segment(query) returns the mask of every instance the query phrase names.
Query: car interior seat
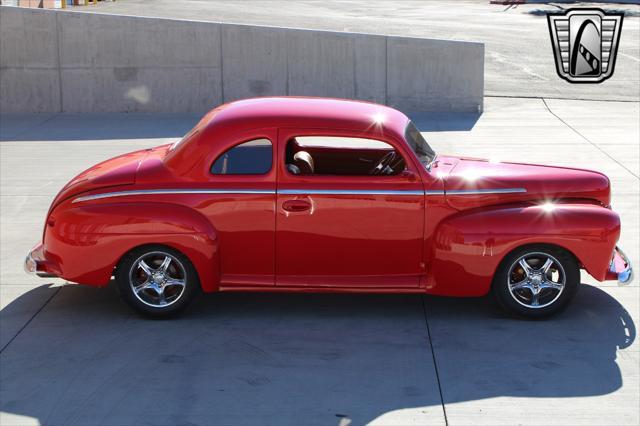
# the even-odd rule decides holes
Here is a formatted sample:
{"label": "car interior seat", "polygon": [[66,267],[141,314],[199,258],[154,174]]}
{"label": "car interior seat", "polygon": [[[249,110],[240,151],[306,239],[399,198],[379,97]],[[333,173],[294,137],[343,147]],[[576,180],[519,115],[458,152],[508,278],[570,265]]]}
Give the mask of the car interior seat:
{"label": "car interior seat", "polygon": [[314,174],[314,161],[312,157],[308,152],[304,151],[298,151],[293,157],[293,166],[297,167],[300,173],[293,173],[296,174]]}

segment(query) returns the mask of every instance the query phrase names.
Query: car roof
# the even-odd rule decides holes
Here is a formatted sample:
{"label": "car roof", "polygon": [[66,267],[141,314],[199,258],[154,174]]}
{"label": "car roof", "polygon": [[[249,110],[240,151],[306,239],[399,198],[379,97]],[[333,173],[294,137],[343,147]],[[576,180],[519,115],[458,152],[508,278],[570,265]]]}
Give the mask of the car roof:
{"label": "car roof", "polygon": [[240,125],[243,129],[267,127],[305,127],[309,128],[330,126],[336,128],[361,132],[369,128],[374,124],[387,128],[400,127],[402,134],[408,120],[404,114],[392,108],[370,102],[342,99],[310,97],[265,97],[241,100],[225,104],[213,111],[206,124],[207,126]]}
{"label": "car roof", "polygon": [[403,140],[405,128],[409,120],[402,112],[386,106],[364,101],[342,99],[311,97],[263,97],[240,100],[221,105],[207,113],[185,138],[175,148],[165,160],[169,164],[177,165],[186,159],[199,156],[204,146],[212,148],[220,141],[236,134],[245,134],[253,129],[276,128],[324,129],[332,129],[353,132],[354,137],[374,139],[384,134],[389,135],[399,140]]}

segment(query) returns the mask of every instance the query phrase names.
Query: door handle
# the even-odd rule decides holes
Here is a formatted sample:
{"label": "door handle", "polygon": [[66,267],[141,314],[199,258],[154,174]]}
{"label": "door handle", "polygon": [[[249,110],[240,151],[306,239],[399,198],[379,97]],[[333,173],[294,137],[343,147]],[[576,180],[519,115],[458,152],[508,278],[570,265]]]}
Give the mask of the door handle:
{"label": "door handle", "polygon": [[282,206],[284,210],[291,212],[300,212],[308,210],[311,208],[311,202],[304,200],[288,200],[283,202]]}

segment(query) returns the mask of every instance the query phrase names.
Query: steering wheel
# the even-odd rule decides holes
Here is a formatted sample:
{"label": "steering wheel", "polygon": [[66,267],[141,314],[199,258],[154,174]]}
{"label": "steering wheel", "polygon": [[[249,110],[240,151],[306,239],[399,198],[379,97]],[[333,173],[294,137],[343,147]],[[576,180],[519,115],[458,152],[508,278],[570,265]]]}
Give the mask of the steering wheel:
{"label": "steering wheel", "polygon": [[397,156],[396,152],[393,150],[383,156],[376,165],[370,170],[369,174],[372,175],[389,174],[389,172],[393,172],[393,170],[390,166],[396,160]]}

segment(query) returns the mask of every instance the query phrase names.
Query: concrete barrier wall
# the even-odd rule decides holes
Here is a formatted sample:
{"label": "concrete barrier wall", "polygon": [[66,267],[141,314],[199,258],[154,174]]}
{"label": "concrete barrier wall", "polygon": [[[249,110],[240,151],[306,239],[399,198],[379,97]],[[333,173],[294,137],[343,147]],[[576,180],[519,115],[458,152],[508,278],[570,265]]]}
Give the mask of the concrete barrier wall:
{"label": "concrete barrier wall", "polygon": [[242,25],[4,7],[0,7],[0,112],[203,112],[219,104],[241,98],[272,95],[298,95],[325,96],[369,100],[390,105],[404,111],[478,111],[483,108],[484,44],[477,43]]}

